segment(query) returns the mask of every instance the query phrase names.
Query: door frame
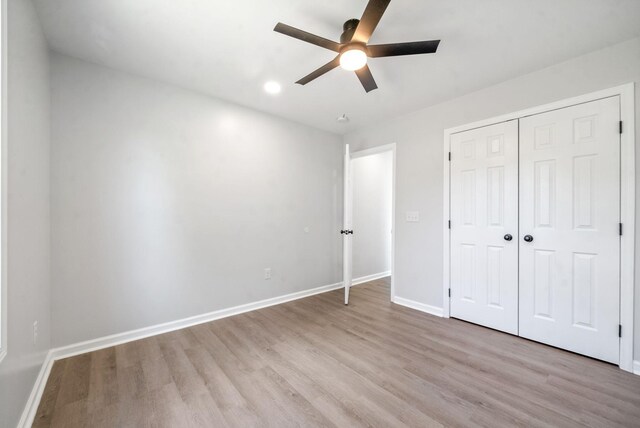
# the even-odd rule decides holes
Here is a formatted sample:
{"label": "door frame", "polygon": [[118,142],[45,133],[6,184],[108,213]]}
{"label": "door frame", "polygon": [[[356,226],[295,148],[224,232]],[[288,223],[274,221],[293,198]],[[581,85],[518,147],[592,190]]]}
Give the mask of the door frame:
{"label": "door frame", "polygon": [[[392,153],[392,182],[391,189],[392,193],[391,210],[392,214],[391,222],[392,226],[391,247],[391,270],[390,293],[390,301],[393,302],[395,298],[395,273],[396,229],[396,147],[396,143],[391,143],[389,144],[383,145],[350,153],[350,162],[355,159],[377,154],[388,152]],[[352,193],[353,187],[353,183],[351,175],[349,178],[349,185]],[[352,174],[352,168],[349,168],[350,175]]]}
{"label": "door frame", "polygon": [[453,134],[504,122],[615,96],[620,96],[620,112],[623,129],[621,135],[620,189],[621,195],[620,217],[623,228],[620,244],[620,323],[622,327],[622,335],[620,339],[620,356],[619,367],[623,370],[633,373],[634,294],[635,250],[635,87],[634,82],[539,106],[451,128],[444,129],[443,174],[443,200],[443,317],[450,318],[450,231],[449,227],[450,213],[450,138]]}

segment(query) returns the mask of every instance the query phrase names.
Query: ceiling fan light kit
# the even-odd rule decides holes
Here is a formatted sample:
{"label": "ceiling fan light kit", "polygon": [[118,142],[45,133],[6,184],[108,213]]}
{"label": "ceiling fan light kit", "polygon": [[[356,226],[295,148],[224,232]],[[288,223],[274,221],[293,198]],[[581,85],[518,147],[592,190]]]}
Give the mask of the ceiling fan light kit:
{"label": "ceiling fan light kit", "polygon": [[371,58],[436,53],[440,40],[374,45],[367,44],[391,0],[369,0],[361,19],[350,19],[344,23],[340,43],[335,42],[282,23],[276,24],[274,31],[278,32],[335,52],[338,54],[333,60],[296,82],[303,86],[339,66],[346,70],[355,72],[366,92],[377,89],[377,85],[367,64],[367,59]]}
{"label": "ceiling fan light kit", "polygon": [[356,45],[346,47],[341,53],[340,56],[340,65],[344,70],[351,71],[355,71],[360,69],[367,64],[367,54],[364,47]]}

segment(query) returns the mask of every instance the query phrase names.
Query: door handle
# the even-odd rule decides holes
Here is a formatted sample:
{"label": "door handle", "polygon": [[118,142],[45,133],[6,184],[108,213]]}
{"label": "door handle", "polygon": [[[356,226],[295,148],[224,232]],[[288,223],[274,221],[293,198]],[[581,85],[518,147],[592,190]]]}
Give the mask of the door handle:
{"label": "door handle", "polygon": [[504,240],[509,241],[511,241],[513,238],[511,234],[507,234],[505,235],[504,236]]}
{"label": "door handle", "polygon": [[525,235],[524,237],[524,241],[529,243],[533,241],[533,236],[529,235]]}

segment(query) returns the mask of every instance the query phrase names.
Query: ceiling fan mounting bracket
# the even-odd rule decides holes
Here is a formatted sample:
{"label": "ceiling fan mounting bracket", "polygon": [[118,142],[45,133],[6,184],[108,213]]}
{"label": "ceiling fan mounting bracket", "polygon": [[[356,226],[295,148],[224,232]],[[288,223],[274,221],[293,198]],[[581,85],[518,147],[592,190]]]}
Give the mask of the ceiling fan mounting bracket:
{"label": "ceiling fan mounting bracket", "polygon": [[343,25],[343,31],[347,31],[347,30],[351,29],[355,30],[360,22],[360,20],[356,18],[354,18],[346,21]]}
{"label": "ceiling fan mounting bracket", "polygon": [[360,21],[359,19],[348,19],[343,25],[343,33],[341,34],[340,41],[341,44],[345,44],[351,41]]}

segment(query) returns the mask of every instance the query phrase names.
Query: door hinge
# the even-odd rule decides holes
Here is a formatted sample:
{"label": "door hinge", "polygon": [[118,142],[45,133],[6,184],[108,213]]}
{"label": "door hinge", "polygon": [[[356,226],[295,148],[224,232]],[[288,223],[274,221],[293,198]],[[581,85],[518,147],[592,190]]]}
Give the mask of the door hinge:
{"label": "door hinge", "polygon": [[448,220],[448,228],[451,229],[451,220]]}
{"label": "door hinge", "polygon": [[448,292],[449,299],[451,296],[451,290],[449,287]]}
{"label": "door hinge", "polygon": [[623,121],[619,121],[619,133],[622,134],[623,132]]}
{"label": "door hinge", "polygon": [[449,152],[448,155],[448,160],[451,161],[451,152]]}
{"label": "door hinge", "polygon": [[618,335],[620,339],[622,336],[622,325],[619,325],[619,328]]}
{"label": "door hinge", "polygon": [[619,223],[619,235],[622,236],[623,234],[623,224],[621,223]]}

